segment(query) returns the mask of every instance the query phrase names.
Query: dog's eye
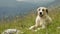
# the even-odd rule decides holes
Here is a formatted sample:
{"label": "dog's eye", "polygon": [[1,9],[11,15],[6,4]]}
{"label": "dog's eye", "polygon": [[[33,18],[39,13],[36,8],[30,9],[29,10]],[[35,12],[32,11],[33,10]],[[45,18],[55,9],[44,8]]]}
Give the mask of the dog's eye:
{"label": "dog's eye", "polygon": [[39,10],[40,12],[40,9]]}
{"label": "dog's eye", "polygon": [[44,9],[41,10],[44,11]]}

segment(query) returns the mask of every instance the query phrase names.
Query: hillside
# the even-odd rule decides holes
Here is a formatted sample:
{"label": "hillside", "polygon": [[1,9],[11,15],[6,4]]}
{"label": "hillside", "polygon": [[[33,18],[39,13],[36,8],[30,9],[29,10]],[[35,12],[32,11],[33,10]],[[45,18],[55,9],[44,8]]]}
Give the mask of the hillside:
{"label": "hillside", "polygon": [[25,15],[31,11],[38,8],[39,7],[43,6],[46,7],[50,7],[59,6],[60,4],[60,0],[48,1],[39,1],[41,0],[36,1],[36,2],[31,0],[27,1],[22,1],[18,2],[15,0],[0,0],[0,20],[2,18],[6,18],[6,16],[9,17],[13,17],[19,15],[20,16]]}
{"label": "hillside", "polygon": [[[0,33],[4,31],[5,29],[14,28],[18,29],[24,32],[23,34],[29,34],[27,33],[32,34],[47,34],[45,33],[52,34],[60,34],[60,28],[59,29],[56,27],[60,27],[60,10],[58,7],[53,9],[51,7],[51,10],[49,12],[49,16],[53,19],[53,23],[46,28],[48,29],[42,29],[36,32],[34,32],[27,29],[30,27],[30,26],[35,24],[35,21],[36,15],[33,11],[33,13],[30,13],[22,18],[21,17],[17,17],[15,18],[11,21],[0,21],[1,22],[2,22],[0,25]],[[4,24],[3,25],[3,23],[4,23]]]}

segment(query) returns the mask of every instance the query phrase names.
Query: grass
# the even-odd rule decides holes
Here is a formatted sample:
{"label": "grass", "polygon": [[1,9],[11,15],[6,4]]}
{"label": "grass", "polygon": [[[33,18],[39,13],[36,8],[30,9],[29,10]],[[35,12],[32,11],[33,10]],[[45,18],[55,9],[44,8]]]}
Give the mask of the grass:
{"label": "grass", "polygon": [[24,16],[24,18],[20,18],[16,17],[16,19],[14,19],[11,21],[1,21],[0,26],[0,33],[1,33],[6,29],[15,28],[20,30],[24,32],[23,34],[47,34],[45,33],[52,34],[60,34],[60,29],[57,29],[57,27],[60,27],[60,11],[59,13],[60,10],[54,10],[56,9],[52,10],[49,12],[49,14],[53,20],[53,23],[50,25],[49,25],[47,29],[42,29],[36,32],[35,32],[28,30],[29,27],[33,25],[34,25],[36,16],[36,14],[32,13],[28,14],[30,15]]}

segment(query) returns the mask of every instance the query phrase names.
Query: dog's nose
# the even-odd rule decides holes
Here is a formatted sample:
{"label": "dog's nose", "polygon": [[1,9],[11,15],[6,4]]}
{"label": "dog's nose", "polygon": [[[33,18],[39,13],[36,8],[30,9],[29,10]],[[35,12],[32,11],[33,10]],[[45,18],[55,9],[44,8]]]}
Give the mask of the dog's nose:
{"label": "dog's nose", "polygon": [[40,12],[40,15],[42,15],[42,12]]}

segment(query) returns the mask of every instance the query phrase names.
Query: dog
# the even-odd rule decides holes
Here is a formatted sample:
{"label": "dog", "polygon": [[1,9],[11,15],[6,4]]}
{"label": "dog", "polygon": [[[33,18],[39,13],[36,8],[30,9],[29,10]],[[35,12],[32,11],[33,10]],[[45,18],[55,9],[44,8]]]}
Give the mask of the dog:
{"label": "dog", "polygon": [[39,7],[37,10],[37,16],[35,22],[36,22],[35,25],[34,25],[29,28],[30,30],[35,28],[40,27],[43,29],[47,27],[46,26],[52,23],[52,19],[48,16],[48,9],[45,7]]}
{"label": "dog", "polygon": [[[13,29],[8,29],[3,32],[1,33],[4,34],[14,34],[14,33],[18,34],[20,31],[21,30]],[[22,31],[21,33],[23,33]]]}

